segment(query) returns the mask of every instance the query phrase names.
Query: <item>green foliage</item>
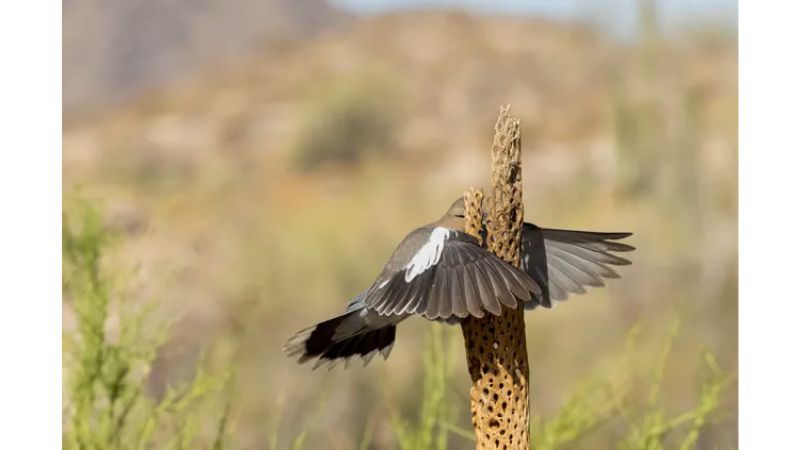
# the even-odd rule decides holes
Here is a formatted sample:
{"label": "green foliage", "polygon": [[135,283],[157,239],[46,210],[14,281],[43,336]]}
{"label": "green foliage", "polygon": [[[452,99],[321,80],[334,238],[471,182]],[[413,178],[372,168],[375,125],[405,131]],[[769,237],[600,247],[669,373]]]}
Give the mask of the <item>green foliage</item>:
{"label": "green foliage", "polygon": [[[273,417],[269,433],[268,445],[267,446],[268,450],[279,450],[279,439],[281,435],[281,426],[282,414],[285,404],[285,394],[282,392],[278,397],[276,413]],[[315,420],[325,403],[324,397],[318,403],[316,409],[309,414],[303,427],[298,434],[294,437],[286,448],[289,450],[301,450],[305,447],[309,432],[309,427]]]}
{"label": "green foliage", "polygon": [[368,154],[380,156],[384,155],[392,148],[394,139],[393,132],[398,115],[399,94],[394,84],[376,76],[361,75],[337,80],[319,88],[309,98],[314,100],[306,104],[292,155],[295,166],[302,170],[309,170],[332,163],[346,164],[353,163]]}
{"label": "green foliage", "polygon": [[[707,379],[702,384],[696,406],[691,410],[669,419],[665,411],[659,407],[664,373],[672,348],[674,339],[680,329],[679,324],[676,319],[651,376],[649,393],[643,412],[630,408],[620,407],[620,413],[628,419],[629,433],[619,444],[619,448],[625,450],[662,450],[666,448],[694,449],[702,429],[708,424],[709,416],[718,409],[720,395],[728,382],[712,354],[704,355],[708,370]],[[674,434],[673,441],[680,438],[680,445],[670,444],[669,436]],[[687,431],[686,424],[690,424]]]}
{"label": "green foliage", "polygon": [[402,450],[425,450],[432,449],[447,450],[448,432],[447,424],[453,412],[449,402],[446,398],[447,374],[446,360],[443,345],[441,326],[434,325],[428,338],[423,356],[423,382],[422,399],[417,420],[413,421],[405,420],[395,414],[392,419],[392,427],[395,433],[399,445]]}
{"label": "green foliage", "polygon": [[[710,354],[705,356],[710,372],[707,381],[703,384],[698,402],[694,409],[668,419],[669,414],[660,404],[660,395],[668,360],[672,350],[673,342],[679,330],[679,322],[675,320],[657,361],[649,377],[640,377],[634,363],[636,359],[636,346],[640,331],[639,326],[631,330],[625,352],[619,359],[614,370],[608,375],[593,374],[580,383],[553,418],[546,420],[536,418],[532,428],[532,450],[548,450],[572,448],[578,440],[589,438],[603,427],[613,431],[616,422],[622,421],[629,431],[616,445],[623,450],[661,450],[667,448],[694,449],[701,430],[708,424],[709,417],[719,407],[719,397],[726,383],[723,378],[722,372]],[[634,395],[637,386],[648,383],[648,394],[643,405]],[[691,424],[688,430],[684,425]]]}
{"label": "green foliage", "polygon": [[[185,387],[170,389],[159,402],[148,398],[143,389],[143,384],[159,347],[166,337],[166,326],[148,327],[152,303],[134,310],[123,301],[125,294],[116,288],[112,274],[104,265],[111,240],[104,227],[100,213],[82,198],[67,199],[67,210],[63,218],[63,282],[65,299],[75,316],[76,330],[64,336],[64,369],[66,384],[65,414],[63,443],[67,449],[134,449],[157,448],[178,449],[197,448],[200,435],[199,427],[204,424],[201,407],[209,396],[223,387],[226,377],[211,376],[201,369],[197,370],[193,380]],[[225,448],[229,408],[225,407],[217,421],[213,447],[217,449]]]}
{"label": "green foliage", "polygon": [[632,363],[640,328],[635,326],[629,333],[624,352],[616,360],[610,373],[606,373],[598,371],[590,374],[583,380],[581,380],[567,397],[561,409],[550,420],[534,415],[531,426],[531,448],[535,450],[549,450],[569,448],[577,441],[590,435],[602,427],[608,425],[618,414],[618,406],[630,395],[632,382],[635,377]]}
{"label": "green foliage", "polygon": [[[690,450],[695,448],[701,432],[719,406],[720,395],[727,384],[726,378],[713,357],[708,353],[705,358],[709,372],[706,380],[702,385],[696,406],[691,410],[670,418],[668,413],[659,403],[664,374],[679,325],[676,319],[650,376],[641,377],[634,363],[639,360],[637,344],[641,331],[638,326],[631,330],[624,351],[618,356],[610,372],[597,371],[579,382],[553,417],[549,418],[535,416],[531,424],[532,450],[572,449],[582,440],[587,440],[604,432],[616,434],[620,424],[629,430],[616,444],[622,450],[659,450],[667,448]],[[434,325],[423,355],[424,380],[421,402],[417,421],[402,420],[395,414],[391,422],[399,447],[404,450],[447,449],[448,432],[470,440],[475,439],[471,431],[451,423],[454,412],[453,401],[447,394],[448,379],[440,327]],[[638,401],[635,395],[636,388],[647,383],[648,393],[644,402]],[[369,437],[365,436],[360,448],[366,448]]]}

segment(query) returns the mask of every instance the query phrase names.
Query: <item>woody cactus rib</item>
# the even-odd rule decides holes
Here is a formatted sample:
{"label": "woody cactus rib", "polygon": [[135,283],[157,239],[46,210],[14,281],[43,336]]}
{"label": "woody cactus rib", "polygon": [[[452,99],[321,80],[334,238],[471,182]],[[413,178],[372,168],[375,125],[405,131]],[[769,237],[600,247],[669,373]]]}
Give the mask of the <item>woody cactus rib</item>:
{"label": "woody cactus rib", "polygon": [[[469,371],[473,382],[470,392],[472,422],[477,440],[477,449],[521,450],[529,448],[529,370],[526,343],[523,305],[519,304],[516,309],[504,309],[500,316],[488,315],[481,318],[467,317],[462,323]],[[486,248],[515,267],[521,266],[519,252],[523,215],[520,153],[521,145],[519,120],[508,115],[509,106],[504,106],[495,126],[495,133],[492,149],[492,173],[486,222]],[[480,239],[483,192],[472,189],[465,193],[465,230]]]}

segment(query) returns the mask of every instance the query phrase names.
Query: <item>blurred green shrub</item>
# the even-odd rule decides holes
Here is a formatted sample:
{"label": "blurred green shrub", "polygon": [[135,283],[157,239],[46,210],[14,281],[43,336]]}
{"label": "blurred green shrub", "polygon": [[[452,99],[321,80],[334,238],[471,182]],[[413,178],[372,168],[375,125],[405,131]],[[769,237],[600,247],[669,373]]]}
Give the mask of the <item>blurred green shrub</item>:
{"label": "blurred green shrub", "polygon": [[701,387],[697,402],[694,408],[671,418],[667,414],[659,405],[662,400],[661,396],[665,370],[672,351],[674,340],[678,334],[680,327],[678,320],[674,320],[670,332],[648,380],[650,384],[645,404],[639,405],[622,402],[618,404],[617,411],[628,423],[629,434],[620,441],[618,448],[625,450],[662,450],[668,448],[678,448],[682,450],[690,450],[695,448],[701,431],[708,424],[711,414],[717,411],[720,401],[720,396],[724,388],[729,385],[730,377],[726,376],[717,364],[715,358],[709,353],[703,355],[708,369]]}
{"label": "blurred green shrub", "polygon": [[353,75],[332,81],[313,90],[304,106],[292,154],[293,165],[301,170],[311,170],[328,164],[353,164],[365,156],[384,157],[393,149],[396,124],[401,115],[401,99],[398,86],[390,78],[369,72],[370,74]]}
{"label": "blurred green shrub", "polygon": [[196,176],[197,155],[192,153],[179,151],[158,146],[143,136],[136,136],[110,151],[103,153],[101,161],[102,167],[101,171],[110,183],[134,186],[141,190],[157,192],[158,190],[183,185],[191,181]]}
{"label": "blurred green shrub", "polygon": [[[710,422],[711,416],[718,411],[722,391],[728,386],[730,379],[719,367],[712,355],[706,354],[707,373],[694,408],[671,417],[661,405],[661,393],[665,369],[680,325],[676,320],[654,365],[649,363],[645,374],[641,374],[636,363],[642,361],[637,346],[642,327],[633,327],[623,353],[617,357],[610,371],[598,371],[581,380],[567,396],[561,409],[549,418],[534,416],[531,424],[532,450],[551,450],[575,448],[579,442],[590,442],[594,436],[606,445],[612,443],[621,450],[662,450],[668,448],[687,450],[695,449],[701,432]],[[423,356],[424,379],[422,396],[417,419],[413,421],[394,415],[391,422],[399,447],[403,450],[416,450],[447,449],[448,432],[473,441],[472,431],[451,423],[454,413],[454,401],[448,394],[448,375],[440,325],[433,325]],[[643,386],[648,393],[643,402],[634,394]]]}
{"label": "blurred green shrub", "polygon": [[447,373],[446,361],[444,352],[441,326],[434,325],[428,338],[423,356],[423,385],[422,396],[417,419],[413,421],[404,419],[394,413],[391,423],[401,450],[425,450],[429,449],[446,450],[448,439],[448,426],[452,412],[451,402],[446,399]]}
{"label": "blurred green shrub", "polygon": [[[158,402],[144,395],[143,384],[159,347],[166,337],[166,324],[152,326],[150,312],[153,303],[136,310],[123,302],[124,293],[115,288],[114,275],[104,262],[111,240],[103,225],[101,215],[91,204],[81,198],[69,198],[63,218],[62,238],[64,299],[75,314],[76,330],[64,335],[64,361],[65,397],[63,444],[66,449],[134,449],[155,448],[178,449],[197,448],[201,426],[208,425],[201,408],[213,393],[220,391],[225,384],[226,377],[212,376],[198,368],[192,381],[185,386],[171,389]],[[224,448],[228,419],[227,404],[212,428],[215,432],[208,438],[207,447]]]}

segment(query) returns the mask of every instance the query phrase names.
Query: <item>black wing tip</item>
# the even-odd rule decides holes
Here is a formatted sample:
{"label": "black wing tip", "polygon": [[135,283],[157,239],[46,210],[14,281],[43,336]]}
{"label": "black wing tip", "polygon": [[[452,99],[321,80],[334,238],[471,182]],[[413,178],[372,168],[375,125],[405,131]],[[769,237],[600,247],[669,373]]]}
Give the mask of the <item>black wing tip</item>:
{"label": "black wing tip", "polygon": [[394,340],[392,342],[380,348],[376,348],[366,353],[362,354],[357,353],[346,356],[339,356],[329,357],[325,355],[303,355],[298,360],[298,364],[302,365],[309,361],[317,360],[311,370],[314,371],[321,367],[325,366],[326,370],[330,371],[340,364],[347,370],[350,366],[350,362],[355,358],[361,359],[362,367],[366,367],[374,358],[375,354],[380,354],[383,360],[387,360],[394,345]]}
{"label": "black wing tip", "polygon": [[346,369],[350,366],[350,360],[356,357],[361,358],[364,367],[372,360],[376,353],[380,353],[384,360],[388,358],[394,344],[396,335],[396,325],[390,325],[383,328],[375,329],[341,340],[330,340],[324,345],[317,345],[309,346],[308,341],[316,327],[296,333],[284,346],[283,351],[289,357],[299,356],[296,362],[301,365],[313,360],[315,361],[312,371],[327,365],[327,370],[331,370],[337,365],[343,362]]}

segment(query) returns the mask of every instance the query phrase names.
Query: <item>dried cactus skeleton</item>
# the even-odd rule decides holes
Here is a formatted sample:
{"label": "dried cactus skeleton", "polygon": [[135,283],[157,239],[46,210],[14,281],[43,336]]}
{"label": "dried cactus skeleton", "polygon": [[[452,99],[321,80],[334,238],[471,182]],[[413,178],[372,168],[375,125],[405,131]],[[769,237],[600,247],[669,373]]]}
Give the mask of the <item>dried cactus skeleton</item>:
{"label": "dried cactus skeleton", "polygon": [[[498,316],[490,315],[481,318],[469,317],[461,322],[465,343],[468,367],[473,383],[470,391],[472,423],[476,436],[478,449],[529,449],[529,395],[528,384],[529,370],[525,335],[524,312],[522,305],[506,309]],[[508,115],[509,106],[504,106],[501,110],[496,126],[492,150],[492,184],[486,220],[485,246],[493,253],[516,267],[520,267],[520,247],[523,216],[520,152],[521,146],[519,120]],[[481,239],[483,213],[482,208],[483,191],[471,189],[465,193],[465,231]]]}

